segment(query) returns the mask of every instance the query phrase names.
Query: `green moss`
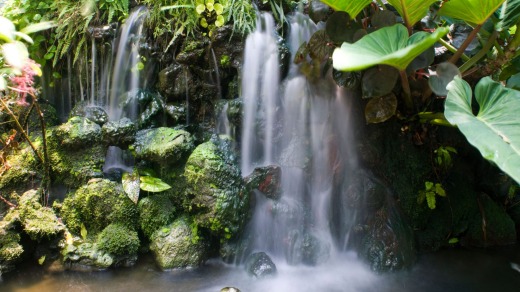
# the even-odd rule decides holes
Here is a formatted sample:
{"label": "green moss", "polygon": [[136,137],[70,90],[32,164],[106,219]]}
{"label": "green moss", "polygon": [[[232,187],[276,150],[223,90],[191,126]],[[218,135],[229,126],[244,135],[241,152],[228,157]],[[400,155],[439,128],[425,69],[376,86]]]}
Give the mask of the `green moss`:
{"label": "green moss", "polygon": [[79,148],[84,145],[90,145],[101,142],[101,127],[94,122],[86,118],[76,116],[69,119],[66,123],[61,125],[56,128],[55,133],[56,136],[61,145],[70,148]]}
{"label": "green moss", "polygon": [[24,249],[20,244],[20,235],[17,233],[12,231],[0,230],[0,263],[13,262],[18,261],[23,253]]}
{"label": "green moss", "polygon": [[52,208],[44,207],[39,203],[40,199],[40,192],[33,190],[29,190],[20,199],[18,207],[20,215],[20,220],[24,229],[24,232],[28,234],[31,239],[37,241],[54,238],[63,232],[65,228],[63,224],[59,222],[57,217]]}
{"label": "green moss", "polygon": [[227,147],[220,147],[215,143],[223,143],[210,141],[199,145],[190,156],[186,164],[184,176],[185,174],[187,185],[187,192],[190,196],[191,200],[187,202],[188,207],[193,215],[194,221],[202,227],[210,229],[213,234],[219,235],[228,238],[239,232],[247,217],[249,204],[249,196],[244,190],[243,182],[240,173],[233,155]]}
{"label": "green moss", "polygon": [[82,222],[90,234],[96,234],[112,223],[120,223],[131,229],[136,229],[137,225],[138,212],[137,207],[126,195],[122,189],[121,185],[111,181],[102,179],[92,181],[78,189],[75,193],[64,200],[61,212],[62,218],[69,229],[76,234],[80,233]]}
{"label": "green moss", "polygon": [[101,170],[103,166],[107,148],[100,143],[85,143],[85,147],[74,150],[70,150],[62,147],[52,129],[47,132],[48,150],[52,167],[53,181],[62,183],[72,188],[77,188],[86,183],[92,178],[101,177],[102,175]]}
{"label": "green moss", "polygon": [[[5,165],[10,167],[0,175],[0,189],[4,195],[15,191],[19,193],[22,193],[35,185],[41,180],[41,164],[37,161],[34,153],[29,146],[26,146],[20,150],[11,152],[7,157]],[[39,145],[39,142],[34,144]]]}
{"label": "green moss", "polygon": [[161,127],[162,128],[151,129],[139,131],[136,136],[136,140],[133,146],[134,154],[137,159],[149,160],[158,163],[162,165],[167,164],[174,164],[179,161],[190,152],[193,147],[193,139],[189,133],[183,130],[175,130],[171,128]]}
{"label": "green moss", "polygon": [[136,232],[121,224],[110,224],[101,232],[99,234],[97,238],[97,244],[99,249],[114,255],[133,255],[137,253],[140,244],[138,236]]}
{"label": "green moss", "polygon": [[175,215],[175,208],[167,194],[163,194],[161,193],[146,197],[140,200],[138,205],[139,211],[139,222],[141,229],[146,236],[150,238],[154,231],[165,225],[169,224],[174,219]]}

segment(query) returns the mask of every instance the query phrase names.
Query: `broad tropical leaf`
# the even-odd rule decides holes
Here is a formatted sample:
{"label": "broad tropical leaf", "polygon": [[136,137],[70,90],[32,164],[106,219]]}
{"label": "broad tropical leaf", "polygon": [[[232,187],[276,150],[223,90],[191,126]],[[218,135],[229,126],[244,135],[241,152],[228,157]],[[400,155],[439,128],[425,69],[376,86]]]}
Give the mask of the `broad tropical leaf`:
{"label": "broad tropical leaf", "polygon": [[499,21],[496,25],[496,30],[501,31],[507,29],[517,24],[520,18],[520,0],[506,0],[501,7],[498,16]]}
{"label": "broad tropical leaf", "polygon": [[471,24],[483,24],[506,0],[452,0],[450,1],[444,2],[441,8],[438,12],[439,15],[447,16],[465,21]]}
{"label": "broad tropical leaf", "polygon": [[351,44],[345,43],[339,48],[335,49],[332,57],[334,68],[341,71],[351,71],[362,70],[378,64],[385,64],[404,71],[408,65],[419,55],[430,47],[441,38],[448,33],[449,29],[445,27],[438,28],[434,33],[420,32],[416,33],[409,37],[407,29],[401,24],[397,24],[390,27],[385,27],[378,30],[365,36],[355,43]]}
{"label": "broad tropical leaf", "polygon": [[171,186],[161,180],[161,179],[149,176],[142,176],[141,178],[140,187],[142,190],[150,192],[161,192],[163,191],[171,188]]}
{"label": "broad tropical leaf", "polygon": [[437,0],[388,0],[388,4],[389,3],[396,9],[403,19],[408,27],[411,27],[417,22],[427,15],[429,8],[433,3],[437,2]]}
{"label": "broad tropical leaf", "polygon": [[320,0],[325,4],[326,4],[332,8],[337,11],[344,11],[348,13],[351,17],[351,18],[355,18],[363,9],[364,8],[372,2],[372,0]]}
{"label": "broad tropical leaf", "polygon": [[445,105],[445,115],[447,120],[458,127],[472,145],[479,149],[484,158],[492,161],[520,184],[520,115],[520,92],[512,89],[505,88],[499,83],[494,81],[489,77],[484,78],[475,86],[475,96],[479,106],[479,113],[475,116],[472,111],[472,91],[470,85],[458,76],[448,85],[448,94]]}
{"label": "broad tropical leaf", "polygon": [[138,172],[135,168],[132,173],[129,173],[125,172],[122,177],[122,182],[123,188],[128,197],[136,204],[137,204],[139,198],[140,190],[140,184],[141,182],[140,177]]}

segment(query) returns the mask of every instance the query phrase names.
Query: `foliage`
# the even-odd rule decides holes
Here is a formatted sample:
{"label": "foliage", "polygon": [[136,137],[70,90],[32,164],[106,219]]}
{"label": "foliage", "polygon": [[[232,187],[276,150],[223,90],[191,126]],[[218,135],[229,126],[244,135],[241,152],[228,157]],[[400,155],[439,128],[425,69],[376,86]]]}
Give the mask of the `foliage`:
{"label": "foliage", "polygon": [[[516,105],[510,101],[515,98],[501,98],[497,97],[513,95],[514,90],[499,89],[500,85],[492,82],[491,77],[484,78],[475,90],[480,107],[480,114],[475,117],[472,113],[471,98],[471,87],[462,80],[461,75],[476,81],[487,75],[506,81],[510,88],[520,88],[520,58],[517,52],[520,45],[520,35],[515,28],[520,19],[520,0],[493,0],[489,1],[467,0],[434,1],[396,0],[375,2],[360,0],[323,0],[335,10],[348,12],[352,19],[341,17],[329,17],[330,27],[348,26],[335,30],[347,33],[341,38],[331,34],[332,39],[342,48],[335,48],[332,58],[334,68],[343,71],[361,71],[362,83],[389,77],[379,73],[367,79],[363,76],[376,73],[370,70],[376,65],[386,64],[396,68],[400,71],[401,86],[392,88],[392,92],[405,103],[404,112],[399,103],[396,110],[392,113],[393,104],[384,101],[389,89],[364,97],[371,97],[364,114],[369,122],[381,122],[395,115],[404,117],[406,122],[418,121],[438,125],[449,125],[442,112],[433,112],[437,97],[449,96],[446,102],[446,117],[451,123],[456,124],[471,143],[479,148],[485,158],[493,160],[507,173],[518,181],[518,147],[510,128],[519,123],[519,116],[511,114]],[[472,26],[471,30],[456,47],[443,37],[449,32],[445,24],[465,22]],[[440,147],[436,154],[436,164],[442,163],[447,168],[451,151]],[[463,53],[477,37],[481,42],[479,51],[470,58]],[[447,49],[435,60],[432,46],[437,42]],[[385,10],[391,5],[403,22],[389,26],[393,22],[391,9]],[[434,61],[448,58],[450,64],[435,64]],[[328,34],[335,31],[327,27]],[[363,18],[358,13],[364,9]],[[356,27],[350,23],[363,24]],[[343,24],[337,22],[343,18]],[[370,117],[384,117],[379,119]]]}
{"label": "foliage", "polygon": [[418,204],[422,204],[426,199],[428,207],[432,210],[436,208],[436,196],[445,197],[446,197],[446,193],[443,187],[440,183],[434,183],[429,181],[425,181],[425,188],[424,190],[420,190],[418,196],[417,200]]}
{"label": "foliage", "polygon": [[99,249],[109,253],[116,256],[133,255],[137,254],[140,244],[137,232],[123,225],[119,224],[110,224],[102,231],[98,235],[96,243],[97,243]]}
{"label": "foliage", "polygon": [[149,176],[143,176],[141,177],[140,188],[143,190],[149,192],[161,192],[167,190],[171,188],[171,186],[164,182],[160,179],[155,177]]}
{"label": "foliage", "polygon": [[520,94],[517,90],[505,88],[499,83],[494,81],[489,77],[483,78],[475,88],[475,98],[479,105],[479,110],[476,116],[472,112],[472,90],[468,83],[457,76],[448,86],[449,91],[445,106],[445,115],[450,123],[457,125],[470,143],[479,149],[483,157],[494,162],[520,184],[520,139],[518,111],[520,110]]}
{"label": "foliage", "polygon": [[213,0],[196,0],[196,11],[200,17],[200,22],[199,22],[201,26],[209,31],[210,37],[214,28],[223,26],[226,22],[224,11],[224,6],[220,3]]}
{"label": "foliage", "polygon": [[457,150],[455,148],[448,146],[441,146],[434,151],[435,157],[435,164],[445,170],[448,170],[452,165],[453,164],[452,159],[452,154],[457,154]]}

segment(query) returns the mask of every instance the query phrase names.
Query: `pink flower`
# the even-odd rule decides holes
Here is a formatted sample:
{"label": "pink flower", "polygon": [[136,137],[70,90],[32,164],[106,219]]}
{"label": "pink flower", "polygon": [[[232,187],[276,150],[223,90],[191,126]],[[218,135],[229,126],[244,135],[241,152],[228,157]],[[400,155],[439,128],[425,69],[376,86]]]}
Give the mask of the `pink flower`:
{"label": "pink flower", "polygon": [[29,105],[26,100],[27,94],[34,96],[37,94],[37,90],[33,87],[34,85],[34,76],[38,76],[41,74],[40,65],[35,62],[31,59],[27,59],[26,63],[22,68],[21,74],[10,77],[10,80],[12,84],[9,88],[19,93],[19,100],[16,102],[19,104],[25,106]]}

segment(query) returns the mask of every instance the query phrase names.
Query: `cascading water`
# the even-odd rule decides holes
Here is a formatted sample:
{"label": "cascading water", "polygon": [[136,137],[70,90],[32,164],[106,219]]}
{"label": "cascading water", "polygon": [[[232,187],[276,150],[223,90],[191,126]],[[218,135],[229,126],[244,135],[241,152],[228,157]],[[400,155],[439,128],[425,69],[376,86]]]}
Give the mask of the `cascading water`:
{"label": "cascading water", "polygon": [[[137,100],[126,99],[125,110],[122,105],[122,98],[125,94],[128,96],[137,96],[137,92],[140,87],[140,70],[138,67],[140,42],[143,29],[144,20],[146,16],[146,9],[142,7],[138,7],[128,18],[121,28],[121,32],[117,40],[117,54],[114,62],[112,78],[109,84],[109,93],[107,105],[107,111],[110,122],[126,117],[134,121],[137,119],[138,111]],[[131,169],[124,160],[124,153],[119,147],[113,146],[109,146],[107,153],[103,172],[108,173],[112,169],[122,169],[126,171],[131,171]]]}
{"label": "cascading water", "polygon": [[[279,200],[270,199],[259,193],[256,194],[256,208],[248,230],[252,251],[263,251],[274,257],[277,264],[297,265],[302,264],[314,266],[336,260],[344,252],[353,214],[337,214],[332,207],[337,204],[344,185],[355,166],[356,160],[351,150],[353,144],[349,130],[349,112],[347,92],[337,86],[331,78],[323,78],[317,82],[311,82],[299,72],[297,65],[293,65],[287,78],[279,87],[278,54],[272,16],[263,14],[255,32],[250,35],[246,41],[242,88],[245,109],[242,132],[242,176],[248,176],[256,166],[279,164],[282,170],[282,194]],[[293,55],[301,43],[308,40],[318,27],[304,15],[296,14],[292,19],[289,44]],[[341,222],[340,226],[333,226],[333,222]]]}

